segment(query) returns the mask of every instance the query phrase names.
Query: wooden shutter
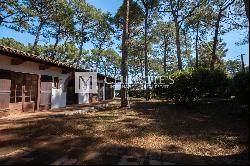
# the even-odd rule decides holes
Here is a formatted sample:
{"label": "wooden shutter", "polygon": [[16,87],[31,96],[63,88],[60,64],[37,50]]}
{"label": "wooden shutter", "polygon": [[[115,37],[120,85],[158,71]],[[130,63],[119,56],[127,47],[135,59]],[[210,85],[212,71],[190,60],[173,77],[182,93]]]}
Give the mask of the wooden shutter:
{"label": "wooden shutter", "polygon": [[51,104],[52,88],[52,82],[41,82],[41,88],[40,103],[40,109],[42,110],[46,109],[50,109],[51,108]]}
{"label": "wooden shutter", "polygon": [[10,96],[11,80],[5,79],[0,79],[0,110],[4,110],[9,109],[10,97]]}

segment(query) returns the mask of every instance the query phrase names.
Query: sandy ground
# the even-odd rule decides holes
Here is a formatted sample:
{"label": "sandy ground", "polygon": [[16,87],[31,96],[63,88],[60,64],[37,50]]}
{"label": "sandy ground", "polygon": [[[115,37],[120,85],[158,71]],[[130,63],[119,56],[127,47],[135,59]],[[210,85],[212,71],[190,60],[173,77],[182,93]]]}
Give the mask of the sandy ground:
{"label": "sandy ground", "polygon": [[119,100],[107,101],[109,105],[102,109],[80,114],[79,113],[70,115],[65,113],[80,110],[90,106],[75,106],[53,111],[31,113],[27,113],[19,115],[13,115],[0,118],[0,164],[51,164],[55,165],[68,164],[161,164],[167,165],[178,164],[248,164],[249,130],[249,119],[246,113],[242,111],[240,107],[230,103],[218,103],[202,104],[187,107],[179,106],[155,100],[148,102],[141,100],[131,102],[131,108],[119,109]]}

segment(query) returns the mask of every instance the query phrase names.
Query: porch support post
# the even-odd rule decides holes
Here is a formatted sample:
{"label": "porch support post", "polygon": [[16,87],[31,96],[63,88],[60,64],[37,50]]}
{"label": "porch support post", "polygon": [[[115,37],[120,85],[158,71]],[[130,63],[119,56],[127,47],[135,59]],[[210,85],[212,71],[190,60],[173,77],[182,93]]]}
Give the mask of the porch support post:
{"label": "porch support post", "polygon": [[104,81],[103,88],[103,102],[105,99],[105,83]]}
{"label": "porch support post", "polygon": [[36,108],[38,112],[40,109],[40,100],[41,86],[41,74],[38,75],[38,80],[37,93],[37,108]]}
{"label": "porch support post", "polygon": [[105,100],[105,96],[106,84],[106,77],[105,77],[103,85],[103,102]]}
{"label": "porch support post", "polygon": [[100,87],[100,82],[98,82],[98,101],[100,101],[101,96],[100,95],[100,91],[101,85]]}
{"label": "porch support post", "polygon": [[26,86],[22,86],[22,110],[24,113],[25,109],[24,111],[25,98],[25,90],[26,92],[25,87]]}
{"label": "porch support post", "polygon": [[111,84],[113,85],[113,96],[112,96],[114,100],[115,96],[115,84]]}

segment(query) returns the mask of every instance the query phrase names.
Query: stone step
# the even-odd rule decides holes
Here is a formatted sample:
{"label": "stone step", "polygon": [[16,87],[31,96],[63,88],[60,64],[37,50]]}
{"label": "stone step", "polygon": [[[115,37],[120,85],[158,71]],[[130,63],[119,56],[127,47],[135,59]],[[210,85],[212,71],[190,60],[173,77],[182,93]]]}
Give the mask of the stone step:
{"label": "stone step", "polygon": [[85,108],[78,109],[74,111],[66,111],[65,114],[66,115],[83,114],[91,111],[95,111],[95,107],[83,107]]}
{"label": "stone step", "polygon": [[95,109],[99,109],[97,110],[109,107],[109,104],[99,104],[95,106],[94,105]]}

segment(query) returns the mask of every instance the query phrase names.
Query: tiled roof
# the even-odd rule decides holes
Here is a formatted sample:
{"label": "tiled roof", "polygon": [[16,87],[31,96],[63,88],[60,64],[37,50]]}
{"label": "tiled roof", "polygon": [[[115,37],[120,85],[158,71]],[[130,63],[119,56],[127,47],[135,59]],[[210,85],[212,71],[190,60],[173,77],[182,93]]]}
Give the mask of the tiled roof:
{"label": "tiled roof", "polygon": [[14,57],[16,57],[27,58],[31,60],[36,61],[47,63],[55,66],[62,67],[70,68],[75,70],[86,71],[88,70],[86,70],[81,68],[75,65],[64,62],[46,57],[43,57],[33,54],[18,50],[10,47],[2,46],[0,44],[0,52],[4,52],[9,54]]}
{"label": "tiled roof", "polygon": [[[2,46],[0,44],[0,54],[6,55],[7,53],[8,55],[9,56],[19,58],[26,58],[32,61],[40,63],[50,64],[50,65],[59,67],[64,68],[70,69],[76,71],[84,72],[88,72],[89,70],[84,69],[72,64],[70,64],[66,62],[62,62],[58,60],[52,59],[47,57],[43,57],[33,54],[18,50],[10,47]],[[114,80],[114,78],[106,76],[102,74],[98,73],[98,76],[102,77],[106,77],[107,79]]]}

